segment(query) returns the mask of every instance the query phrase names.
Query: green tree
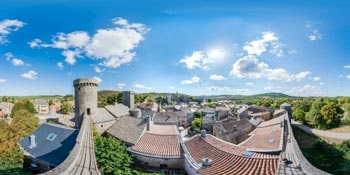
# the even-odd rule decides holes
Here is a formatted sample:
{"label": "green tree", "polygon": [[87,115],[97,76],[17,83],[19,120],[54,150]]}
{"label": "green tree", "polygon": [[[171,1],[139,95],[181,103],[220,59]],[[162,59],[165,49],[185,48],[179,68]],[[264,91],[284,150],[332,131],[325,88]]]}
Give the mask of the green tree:
{"label": "green tree", "polygon": [[203,115],[201,111],[196,111],[195,110],[194,115],[196,118],[201,118]]}
{"label": "green tree", "polygon": [[94,142],[95,144],[95,151],[97,163],[102,174],[131,174],[131,169],[128,167],[133,163],[133,159],[130,153],[127,152],[127,147],[122,143],[118,140],[110,137],[103,137],[99,136],[98,138],[97,136]]}
{"label": "green tree", "polygon": [[26,110],[30,113],[35,114],[36,112],[36,110],[32,102],[31,103],[28,99],[25,99],[21,100],[15,103],[14,107],[12,108],[11,117],[13,118],[14,115],[17,111],[22,110]]}
{"label": "green tree", "polygon": [[213,103],[208,103],[207,106],[209,108],[216,108],[216,105]]}
{"label": "green tree", "polygon": [[107,104],[112,105],[116,102],[117,102],[117,96],[118,95],[115,94],[107,96],[107,101],[106,99]]}
{"label": "green tree", "polygon": [[61,111],[63,114],[67,114],[72,112],[73,111],[73,107],[68,101],[64,101],[62,102],[61,103]]}
{"label": "green tree", "polygon": [[200,131],[200,130],[202,127],[202,118],[194,118],[191,124],[191,126],[192,130],[196,131]]}
{"label": "green tree", "polygon": [[294,119],[295,119],[302,122],[304,125],[306,122],[305,113],[302,109],[298,108],[297,108],[293,110],[293,114],[292,114]]}
{"label": "green tree", "polygon": [[49,102],[49,106],[53,105],[54,103],[52,99],[50,99]]}
{"label": "green tree", "polygon": [[12,124],[15,125],[17,132],[17,133],[19,137],[23,137],[28,135],[34,131],[39,125],[39,119],[31,113],[26,110],[22,109],[14,113]]}
{"label": "green tree", "polygon": [[328,128],[334,127],[339,125],[341,120],[341,115],[338,115],[343,113],[343,112],[336,104],[332,102],[332,103],[326,105],[321,108],[320,112],[323,116],[324,121],[325,123],[325,127]]}

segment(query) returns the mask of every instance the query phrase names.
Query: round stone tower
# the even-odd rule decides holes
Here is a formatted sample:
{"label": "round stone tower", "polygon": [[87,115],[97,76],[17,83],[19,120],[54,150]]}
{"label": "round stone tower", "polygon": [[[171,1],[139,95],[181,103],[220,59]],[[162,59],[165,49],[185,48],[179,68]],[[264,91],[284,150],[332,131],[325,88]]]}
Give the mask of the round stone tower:
{"label": "round stone tower", "polygon": [[280,105],[280,109],[284,109],[285,110],[288,112],[288,116],[290,120],[292,116],[292,105],[288,103],[284,103]]}
{"label": "round stone tower", "polygon": [[77,79],[73,81],[73,83],[75,90],[75,126],[76,128],[80,128],[84,115],[89,115],[93,118],[97,113],[97,92],[98,82],[96,79],[92,78],[80,78],[82,79]]}

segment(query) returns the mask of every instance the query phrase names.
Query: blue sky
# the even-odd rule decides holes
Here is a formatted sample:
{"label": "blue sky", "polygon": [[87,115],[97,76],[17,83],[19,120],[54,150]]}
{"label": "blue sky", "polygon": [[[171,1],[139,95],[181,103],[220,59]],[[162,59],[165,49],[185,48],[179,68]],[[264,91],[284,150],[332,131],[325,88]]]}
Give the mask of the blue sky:
{"label": "blue sky", "polygon": [[192,95],[241,94],[245,95],[269,92],[282,92],[290,95],[309,96],[350,96],[350,84],[350,23],[348,19],[350,8],[350,1],[325,1],[321,0],[301,1],[196,1],[163,1],[159,0],[143,1],[130,0],[126,1],[50,1],[38,0],[30,2],[26,1],[2,0],[0,4],[0,95],[64,95],[73,93],[72,81],[77,78],[86,77],[94,77],[100,80],[99,90],[132,90],[138,92],[178,92]]}

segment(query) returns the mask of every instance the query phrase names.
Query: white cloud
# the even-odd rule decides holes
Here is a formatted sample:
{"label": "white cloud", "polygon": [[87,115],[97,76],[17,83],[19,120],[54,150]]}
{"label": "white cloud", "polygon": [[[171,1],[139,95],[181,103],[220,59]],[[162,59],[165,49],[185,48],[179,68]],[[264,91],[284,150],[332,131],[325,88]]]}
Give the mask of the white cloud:
{"label": "white cloud", "polygon": [[243,48],[249,55],[255,55],[259,56],[263,53],[267,51],[267,50],[269,46],[270,50],[269,52],[277,56],[277,57],[281,57],[284,56],[283,46],[284,48],[285,44],[281,43],[278,39],[273,32],[263,32],[262,34],[262,38],[257,39],[250,42],[246,44]]}
{"label": "white cloud", "polygon": [[134,84],[134,88],[139,89],[151,91],[151,90],[154,88],[150,87],[140,84]]}
{"label": "white cloud", "polygon": [[350,75],[347,75],[346,78],[349,79],[350,79]]}
{"label": "white cloud", "polygon": [[200,78],[196,76],[193,77],[189,80],[184,80],[179,83],[182,85],[188,85],[198,83],[200,80]]}
{"label": "white cloud", "polygon": [[224,52],[218,49],[211,49],[213,50],[203,51],[194,51],[191,56],[186,56],[179,61],[179,63],[183,63],[184,64],[186,68],[191,69],[199,68],[203,70],[207,71],[210,69],[210,65],[213,64],[224,57]]}
{"label": "white cloud", "polygon": [[346,65],[345,64],[344,69],[350,69],[350,65]]}
{"label": "white cloud", "polygon": [[16,66],[20,66],[24,65],[24,63],[21,59],[15,58],[13,58],[12,61],[13,65]]}
{"label": "white cloud", "polygon": [[94,69],[96,73],[99,73],[104,72],[97,66],[95,66]]}
{"label": "white cloud", "polygon": [[64,67],[62,62],[58,62],[57,65],[57,66],[59,69],[63,69],[63,67]]}
{"label": "white cloud", "polygon": [[295,87],[293,88],[289,91],[287,93],[294,95],[309,96],[311,94],[319,94],[320,92],[320,91],[317,87],[307,84],[301,87]]}
{"label": "white cloud", "polygon": [[62,50],[62,55],[66,56],[66,62],[72,65],[76,63],[76,58],[84,55],[90,59],[101,60],[100,65],[111,68],[116,68],[123,64],[131,62],[136,54],[134,50],[144,38],[144,35],[150,30],[145,25],[138,23],[130,23],[125,19],[121,18],[118,18],[111,20],[116,26],[112,28],[100,29],[90,37],[85,31],[77,31],[66,34],[64,33],[57,33],[52,39],[50,44],[43,43],[39,38],[27,43],[33,48],[38,47],[48,47],[60,49]]}
{"label": "white cloud", "polygon": [[127,85],[123,83],[119,83],[117,84],[118,88],[118,89],[122,89]]}
{"label": "white cloud", "polygon": [[219,75],[213,74],[215,75],[211,75],[209,78],[209,79],[219,81],[228,79],[224,77],[225,76]]}
{"label": "white cloud", "polygon": [[174,86],[169,86],[168,88],[172,90],[176,89],[176,87]]}
{"label": "white cloud", "polygon": [[259,62],[259,61],[255,56],[251,55],[247,55],[247,56],[241,58],[236,61],[233,65],[233,67],[230,73],[231,76],[241,78],[245,78],[256,79],[265,78],[269,80],[277,80],[290,81],[295,80],[299,81],[305,78],[311,73],[308,71],[301,72],[297,74],[291,74],[287,71],[286,70],[281,68],[273,69],[269,68],[267,64],[263,62]]}
{"label": "white cloud", "polygon": [[323,82],[318,83],[322,86],[323,84],[324,86],[324,82]]}
{"label": "white cloud", "polygon": [[99,77],[95,76],[93,78],[97,80],[99,84],[100,83],[102,82],[102,79]]}
{"label": "white cloud", "polygon": [[28,71],[27,73],[23,73],[21,76],[27,79],[37,79],[37,77],[38,73],[32,70]]}
{"label": "white cloud", "polygon": [[250,86],[255,84],[251,82],[249,82],[245,83],[245,84]]}
{"label": "white cloud", "polygon": [[8,42],[7,36],[13,31],[15,31],[20,30],[18,29],[22,27],[26,24],[24,22],[17,20],[12,20],[7,19],[0,21],[0,44],[4,44],[4,43]]}
{"label": "white cloud", "polygon": [[308,39],[311,41],[320,40],[322,39],[322,35],[319,31],[319,30],[315,28],[315,25],[319,23],[309,22],[307,22],[305,25],[305,27],[308,31],[309,35],[308,33]]}
{"label": "white cloud", "polygon": [[315,81],[317,81],[321,80],[321,77],[313,77],[314,82]]}
{"label": "white cloud", "polygon": [[[12,53],[9,52],[4,55],[7,61],[11,61],[11,63],[15,66],[22,66],[26,64],[24,62],[24,61],[20,59],[15,57]],[[30,66],[32,65],[28,64],[25,66]]]}
{"label": "white cloud", "polygon": [[305,72],[301,72],[295,75],[295,79],[298,81],[299,81],[306,78],[307,76],[311,74],[311,72],[307,71],[303,71]]}
{"label": "white cloud", "polygon": [[228,91],[231,90],[227,87],[222,87],[214,86],[210,86],[205,88],[212,91]]}
{"label": "white cloud", "polygon": [[64,50],[62,53],[62,55],[66,57],[65,59],[65,63],[66,62],[71,65],[74,65],[76,62],[76,58],[81,57],[79,51],[75,50],[77,51],[68,50]]}
{"label": "white cloud", "polygon": [[14,58],[13,54],[9,52],[8,53],[4,53],[6,54],[4,55],[7,61],[9,61],[13,58]]}
{"label": "white cloud", "polygon": [[4,79],[0,78],[0,83],[5,83],[6,81],[6,79]]}

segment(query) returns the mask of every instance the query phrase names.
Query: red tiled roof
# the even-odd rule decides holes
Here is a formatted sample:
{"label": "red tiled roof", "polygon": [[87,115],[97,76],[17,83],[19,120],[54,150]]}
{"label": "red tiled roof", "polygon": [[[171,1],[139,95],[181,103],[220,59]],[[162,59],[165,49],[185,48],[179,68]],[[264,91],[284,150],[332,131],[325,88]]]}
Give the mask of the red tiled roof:
{"label": "red tiled roof", "polygon": [[259,174],[271,175],[275,174],[276,169],[278,163],[279,155],[275,154],[253,153],[252,157],[247,157],[243,156],[244,151],[245,151],[244,147],[239,146],[225,142],[211,135],[207,135],[204,139],[198,135],[189,140],[184,143],[190,155],[194,160],[198,164],[202,163],[203,159],[208,158],[213,161],[212,162],[211,166],[199,168],[199,172],[202,174],[213,174],[217,175],[222,174],[236,175],[255,174]]}
{"label": "red tiled roof", "polygon": [[281,149],[280,147],[281,143],[282,131],[283,127],[281,127],[281,122],[284,118],[283,117],[285,116],[280,116],[280,117],[269,120],[270,121],[263,122],[252,132],[249,134],[252,136],[245,141],[240,144],[240,146],[247,148],[248,150],[263,151],[277,151]]}
{"label": "red tiled roof", "polygon": [[175,125],[151,125],[151,127],[150,131],[145,131],[144,133],[135,145],[131,147],[131,151],[137,154],[142,154],[150,156],[169,158],[180,158],[182,153],[181,150],[180,142],[178,136],[178,132],[175,130],[177,129]]}

